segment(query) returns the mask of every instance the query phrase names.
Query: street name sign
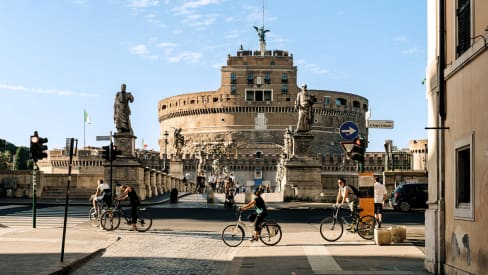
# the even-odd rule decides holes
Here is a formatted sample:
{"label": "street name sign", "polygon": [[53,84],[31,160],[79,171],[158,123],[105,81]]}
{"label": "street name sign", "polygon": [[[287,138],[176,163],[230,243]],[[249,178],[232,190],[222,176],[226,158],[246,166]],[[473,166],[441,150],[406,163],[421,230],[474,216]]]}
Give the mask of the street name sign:
{"label": "street name sign", "polygon": [[340,125],[339,133],[342,138],[347,140],[351,140],[357,137],[359,132],[359,130],[358,125],[351,121],[347,121]]}
{"label": "street name sign", "polygon": [[376,128],[389,129],[393,129],[394,124],[393,120],[367,120],[366,125],[367,128]]}
{"label": "street name sign", "polygon": [[96,136],[96,141],[110,141],[110,138],[112,137],[108,136]]}

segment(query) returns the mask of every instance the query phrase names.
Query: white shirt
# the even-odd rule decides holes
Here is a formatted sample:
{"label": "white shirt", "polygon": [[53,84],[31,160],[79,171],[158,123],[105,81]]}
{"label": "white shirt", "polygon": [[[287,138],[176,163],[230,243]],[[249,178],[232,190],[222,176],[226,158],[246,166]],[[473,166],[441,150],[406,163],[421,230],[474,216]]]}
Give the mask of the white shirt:
{"label": "white shirt", "polygon": [[375,182],[374,185],[374,203],[383,203],[384,201],[384,195],[388,194],[387,193],[386,186],[385,188],[384,184],[377,182]]}

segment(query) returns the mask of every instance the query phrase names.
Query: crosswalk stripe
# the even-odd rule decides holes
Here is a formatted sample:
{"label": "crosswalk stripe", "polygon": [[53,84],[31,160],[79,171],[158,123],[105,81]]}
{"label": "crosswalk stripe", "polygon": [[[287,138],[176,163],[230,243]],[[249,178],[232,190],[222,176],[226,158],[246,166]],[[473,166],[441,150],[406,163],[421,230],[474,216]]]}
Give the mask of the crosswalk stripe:
{"label": "crosswalk stripe", "polygon": [[[56,206],[54,207],[49,207],[36,209],[36,228],[55,228],[64,226],[64,220],[65,206]],[[2,224],[11,227],[31,227],[33,224],[32,209],[30,209],[9,214],[5,216],[0,216],[0,224]],[[68,209],[67,227],[72,227],[88,221],[88,215],[89,207],[72,207]]]}

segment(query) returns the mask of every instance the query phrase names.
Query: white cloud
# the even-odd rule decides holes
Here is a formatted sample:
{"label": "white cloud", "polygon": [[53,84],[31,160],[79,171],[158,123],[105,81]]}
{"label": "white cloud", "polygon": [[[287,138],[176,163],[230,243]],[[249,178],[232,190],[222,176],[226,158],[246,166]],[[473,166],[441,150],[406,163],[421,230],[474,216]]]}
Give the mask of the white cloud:
{"label": "white cloud", "polygon": [[132,8],[144,8],[158,6],[159,4],[159,0],[130,0],[128,6]]}
{"label": "white cloud", "polygon": [[42,88],[33,88],[27,87],[20,85],[14,85],[4,84],[0,83],[0,90],[8,90],[13,91],[28,92],[33,93],[46,94],[58,96],[68,96],[89,97],[97,97],[100,95],[96,94],[82,93],[69,90],[48,89]]}
{"label": "white cloud", "polygon": [[306,63],[305,60],[301,59],[299,59],[295,61],[297,65],[301,65],[300,68],[301,68],[305,71],[312,72],[310,73],[317,74],[328,74],[329,72],[329,71],[323,68],[322,68],[316,64],[310,63]]}
{"label": "white cloud", "polygon": [[235,39],[241,36],[240,35],[240,34],[238,30],[233,30],[231,31],[224,36],[227,39]]}
{"label": "white cloud", "polygon": [[203,54],[195,52],[186,51],[176,55],[173,55],[167,58],[167,61],[171,63],[178,63],[182,62],[191,63],[198,63],[200,60]]}
{"label": "white cloud", "polygon": [[162,42],[157,45],[158,47],[167,48],[173,48],[177,46],[177,44],[172,42]]}
{"label": "white cloud", "polygon": [[395,37],[391,40],[398,42],[403,42],[407,41],[407,38],[404,36],[398,36],[396,37]]}
{"label": "white cloud", "polygon": [[134,55],[141,55],[139,56],[148,55],[149,53],[149,51],[146,45],[142,44],[139,44],[129,48],[129,52]]}
{"label": "white cloud", "polygon": [[183,23],[195,28],[200,28],[204,29],[204,27],[208,26],[214,23],[218,15],[212,14],[200,15],[202,14],[189,14],[183,21]]}
{"label": "white cloud", "polygon": [[416,47],[412,48],[411,48],[401,51],[402,54],[409,55],[415,54],[419,52],[418,48],[414,48]]}
{"label": "white cloud", "polygon": [[212,4],[218,4],[222,2],[222,0],[196,0],[194,1],[190,1],[186,2],[182,5],[174,8],[173,11],[176,14],[189,14],[193,13],[193,10],[202,7]]}

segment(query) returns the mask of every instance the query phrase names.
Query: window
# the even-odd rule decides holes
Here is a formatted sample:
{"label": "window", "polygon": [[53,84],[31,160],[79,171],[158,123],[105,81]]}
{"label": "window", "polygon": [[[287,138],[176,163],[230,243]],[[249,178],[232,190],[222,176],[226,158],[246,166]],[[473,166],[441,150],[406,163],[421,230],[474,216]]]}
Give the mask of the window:
{"label": "window", "polygon": [[339,106],[345,106],[347,104],[347,100],[343,98],[337,98],[336,101],[336,105]]}
{"label": "window", "polygon": [[248,72],[247,76],[247,80],[248,84],[253,84],[254,78],[253,74],[252,72]]}
{"label": "window", "polygon": [[246,92],[246,101],[262,102],[265,101],[272,101],[272,90],[251,89],[247,89]]}
{"label": "window", "polygon": [[356,108],[360,108],[361,107],[361,103],[358,101],[353,101],[353,107]]}
{"label": "window", "polygon": [[235,84],[236,82],[236,77],[235,73],[231,73],[230,77],[231,83],[231,84]]}
{"label": "window", "polygon": [[329,105],[330,103],[330,96],[324,96],[324,105]]}
{"label": "window", "polygon": [[288,81],[288,77],[287,72],[283,72],[282,74],[282,78],[281,79],[282,83],[287,83]]}
{"label": "window", "polygon": [[474,196],[473,191],[473,153],[472,142],[474,135],[470,137],[459,141],[455,143],[454,150],[455,161],[454,165],[455,171],[455,184],[454,197],[455,201],[454,206],[454,214],[456,218],[461,219],[474,220],[474,209],[473,200]]}
{"label": "window", "polygon": [[236,92],[236,85],[231,85],[231,94],[235,94]]}
{"label": "window", "polygon": [[283,84],[281,88],[281,93],[283,94],[287,94],[288,92],[288,86],[285,84]]}
{"label": "window", "polygon": [[265,72],[264,80],[265,84],[270,84],[271,82],[271,73],[269,72]]}
{"label": "window", "polygon": [[246,93],[246,101],[254,101],[254,90],[247,90]]}
{"label": "window", "polygon": [[461,55],[467,50],[471,47],[471,6],[470,4],[471,0],[458,0],[458,5],[456,13],[457,19],[457,45],[456,49],[457,57]]}

